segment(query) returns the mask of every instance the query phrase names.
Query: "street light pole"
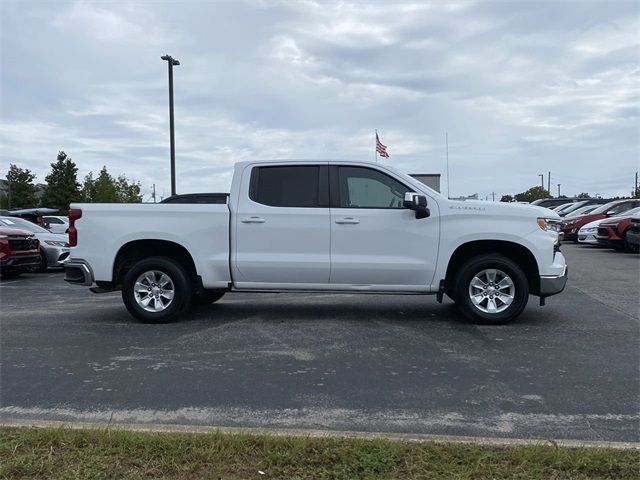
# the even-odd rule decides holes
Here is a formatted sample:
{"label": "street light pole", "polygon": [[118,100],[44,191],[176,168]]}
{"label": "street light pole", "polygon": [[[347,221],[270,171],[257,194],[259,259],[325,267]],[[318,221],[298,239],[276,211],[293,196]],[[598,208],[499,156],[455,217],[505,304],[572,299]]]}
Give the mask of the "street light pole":
{"label": "street light pole", "polygon": [[170,126],[170,145],[171,167],[171,195],[176,195],[175,156],[175,144],[174,121],[174,108],[173,85],[173,66],[180,65],[180,62],[169,55],[165,55],[160,58],[168,62],[169,93],[169,104]]}
{"label": "street light pole", "polygon": [[558,190],[558,198],[560,198],[560,190],[561,184],[559,183],[557,184]]}
{"label": "street light pole", "polygon": [[541,179],[541,184],[543,192],[545,190],[544,187],[544,174],[540,174],[538,175]]}

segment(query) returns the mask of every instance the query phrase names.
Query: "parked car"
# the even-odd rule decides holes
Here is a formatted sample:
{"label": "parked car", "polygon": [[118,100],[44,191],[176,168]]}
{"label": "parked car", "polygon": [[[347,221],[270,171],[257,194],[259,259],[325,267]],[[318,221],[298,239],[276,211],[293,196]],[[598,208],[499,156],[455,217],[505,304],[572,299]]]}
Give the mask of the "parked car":
{"label": "parked car", "polygon": [[224,204],[71,204],[69,238],[73,251],[65,266],[67,282],[89,286],[96,284],[98,292],[121,290],[124,304],[133,316],[145,322],[168,322],[178,317],[192,301],[213,303],[229,291],[258,292],[325,291],[351,293],[435,294],[440,302],[445,294],[452,298],[467,318],[478,323],[497,324],[509,322],[521,313],[531,294],[544,298],[562,292],[567,280],[567,267],[558,242],[559,215],[540,207],[478,201],[451,201],[417,180],[386,165],[367,162],[243,162],[236,164],[228,202]]}
{"label": "parked car", "polygon": [[591,204],[593,205],[586,205],[572,211],[564,216],[565,220],[569,218],[573,218],[578,216],[587,214],[598,208],[599,205],[595,204]]}
{"label": "parked car", "polygon": [[42,218],[45,228],[46,228],[53,233],[63,234],[67,234],[69,222],[68,217],[64,216],[43,216]]}
{"label": "parked car", "polygon": [[577,201],[577,199],[573,198],[548,198],[546,199],[539,199],[531,202],[531,206],[532,205],[553,209],[564,204]]}
{"label": "parked car", "polygon": [[566,203],[553,208],[552,210],[559,214],[561,216],[563,216],[562,213],[563,212],[568,209],[573,205],[573,201],[572,203]]}
{"label": "parked car", "polygon": [[578,243],[592,245],[598,245],[597,237],[597,229],[599,225],[604,219],[599,219],[584,225],[579,229],[577,239]]}
{"label": "parked car", "polygon": [[15,228],[7,228],[0,225],[0,275],[5,278],[15,276],[27,270],[39,265],[40,259],[40,252],[39,241],[28,231]]}
{"label": "parked car", "polygon": [[602,221],[598,226],[596,238],[599,245],[605,247],[610,247],[619,250],[623,250],[630,252],[634,251],[633,245],[629,244],[627,238],[627,234],[631,224],[631,220],[635,218],[640,218],[640,207],[627,211],[623,216],[612,217]]}
{"label": "parked car", "polygon": [[640,199],[623,199],[610,202],[597,208],[588,214],[576,217],[562,223],[562,228],[563,238],[565,241],[570,240],[578,241],[578,231],[586,224],[597,220],[621,214],[640,205]]}
{"label": "parked car", "polygon": [[640,219],[636,217],[631,219],[630,226],[626,234],[626,239],[628,244],[634,252],[640,252]]}
{"label": "parked car", "polygon": [[35,270],[43,272],[50,268],[62,267],[63,262],[69,255],[69,250],[68,239],[66,235],[51,233],[46,229],[24,219],[16,217],[6,217],[0,217],[0,226],[11,228],[19,228],[27,231],[33,234],[39,241],[41,247],[39,253],[39,263]]}

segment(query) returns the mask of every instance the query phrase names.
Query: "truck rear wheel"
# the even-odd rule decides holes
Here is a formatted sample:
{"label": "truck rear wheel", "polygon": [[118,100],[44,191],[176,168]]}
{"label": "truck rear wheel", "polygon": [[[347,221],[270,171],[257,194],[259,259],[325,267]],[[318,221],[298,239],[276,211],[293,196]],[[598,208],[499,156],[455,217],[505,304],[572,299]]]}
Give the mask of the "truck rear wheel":
{"label": "truck rear wheel", "polygon": [[474,323],[496,325],[508,323],[520,315],[527,303],[529,294],[529,287],[526,275],[518,265],[509,259],[499,254],[488,254],[473,258],[463,265],[456,278],[454,292],[457,306],[466,318]]}
{"label": "truck rear wheel", "polygon": [[191,285],[186,272],[182,265],[171,258],[163,257],[152,257],[137,262],[127,273],[124,278],[122,292],[123,301],[128,311],[136,318],[145,323],[166,323],[176,320],[189,306],[191,298]]}

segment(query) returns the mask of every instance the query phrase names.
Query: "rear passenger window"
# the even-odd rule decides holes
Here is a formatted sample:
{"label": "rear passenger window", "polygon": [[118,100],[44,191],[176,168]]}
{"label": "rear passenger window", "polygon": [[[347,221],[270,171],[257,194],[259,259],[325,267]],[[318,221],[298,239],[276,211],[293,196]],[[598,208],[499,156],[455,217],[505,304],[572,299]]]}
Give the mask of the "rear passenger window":
{"label": "rear passenger window", "polygon": [[250,198],[255,202],[270,206],[281,207],[319,207],[319,166],[270,166],[268,167],[257,167],[252,170],[250,189]]}

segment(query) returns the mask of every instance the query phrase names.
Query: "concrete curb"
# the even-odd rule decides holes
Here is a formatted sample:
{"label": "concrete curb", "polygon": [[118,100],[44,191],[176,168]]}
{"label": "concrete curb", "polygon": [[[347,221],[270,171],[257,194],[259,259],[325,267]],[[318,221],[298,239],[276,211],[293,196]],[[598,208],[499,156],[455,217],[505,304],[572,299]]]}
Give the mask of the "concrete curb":
{"label": "concrete curb", "polygon": [[112,429],[139,432],[174,433],[209,433],[216,431],[227,434],[242,434],[323,438],[351,438],[368,440],[375,439],[382,439],[399,441],[468,444],[503,447],[510,446],[530,446],[551,445],[560,447],[575,448],[581,447],[590,448],[608,448],[620,450],[640,450],[640,443],[634,442],[589,441],[583,440],[551,439],[528,439],[489,437],[451,436],[446,435],[370,432],[300,429],[254,428],[167,424],[137,424],[59,421],[49,420],[34,420],[5,418],[0,420],[0,427],[31,428]]}

